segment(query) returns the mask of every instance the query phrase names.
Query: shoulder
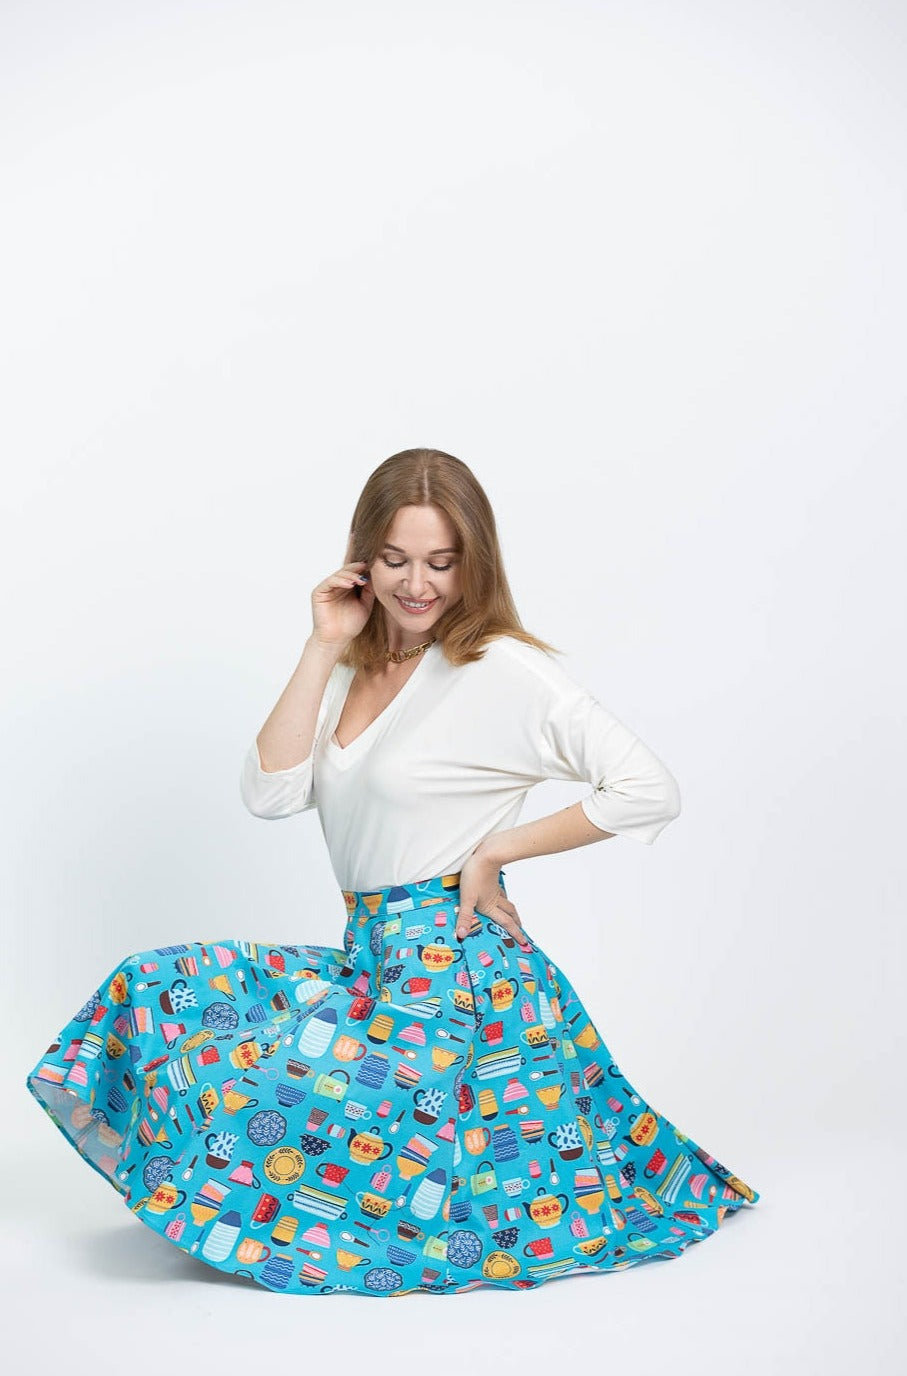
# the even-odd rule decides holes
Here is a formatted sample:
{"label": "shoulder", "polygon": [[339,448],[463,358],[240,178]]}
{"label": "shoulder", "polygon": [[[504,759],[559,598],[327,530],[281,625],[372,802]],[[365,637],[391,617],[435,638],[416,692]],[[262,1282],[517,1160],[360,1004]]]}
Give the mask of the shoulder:
{"label": "shoulder", "polygon": [[528,672],[544,672],[544,666],[556,662],[553,656],[533,645],[529,644],[510,634],[502,634],[489,641],[484,652],[484,661],[498,665],[510,665],[518,667]]}
{"label": "shoulder", "polygon": [[562,666],[559,657],[506,633],[490,641],[481,664],[485,666],[485,673],[496,680],[513,685],[518,691],[531,692],[543,697],[556,698],[579,693],[583,691]]}

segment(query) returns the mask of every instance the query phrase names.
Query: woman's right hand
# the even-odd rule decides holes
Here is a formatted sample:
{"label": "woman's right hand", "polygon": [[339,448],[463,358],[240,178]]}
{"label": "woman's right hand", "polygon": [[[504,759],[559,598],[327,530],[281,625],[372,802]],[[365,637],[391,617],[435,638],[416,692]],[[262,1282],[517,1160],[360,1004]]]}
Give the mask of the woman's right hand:
{"label": "woman's right hand", "polygon": [[[315,587],[311,596],[313,624],[313,637],[320,643],[342,651],[363,630],[371,612],[376,597],[369,581],[361,582],[356,575],[369,573],[367,561],[349,560]],[[353,539],[351,534],[347,547],[347,557],[352,553]],[[357,597],[356,588],[361,590]]]}

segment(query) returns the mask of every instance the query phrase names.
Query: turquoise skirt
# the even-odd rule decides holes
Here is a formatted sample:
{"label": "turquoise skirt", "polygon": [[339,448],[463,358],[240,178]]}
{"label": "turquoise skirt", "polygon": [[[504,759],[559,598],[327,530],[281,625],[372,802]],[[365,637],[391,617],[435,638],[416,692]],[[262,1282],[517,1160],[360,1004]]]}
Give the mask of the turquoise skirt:
{"label": "turquoise skirt", "polygon": [[760,1196],[643,1099],[620,1071],[569,980],[532,939],[519,944],[501,925],[477,912],[464,939],[455,936],[459,873],[344,896],[347,918],[341,948],[223,939],[150,949],[124,958],[54,1040],[27,1078],[27,1088],[72,1145],[121,1195],[136,1217],[176,1247],[215,1268],[286,1294],[358,1293],[389,1298],[419,1291],[448,1294],[489,1286],[523,1290],[573,1273],[613,1271],[672,1257],[716,1231],[725,1215]]}

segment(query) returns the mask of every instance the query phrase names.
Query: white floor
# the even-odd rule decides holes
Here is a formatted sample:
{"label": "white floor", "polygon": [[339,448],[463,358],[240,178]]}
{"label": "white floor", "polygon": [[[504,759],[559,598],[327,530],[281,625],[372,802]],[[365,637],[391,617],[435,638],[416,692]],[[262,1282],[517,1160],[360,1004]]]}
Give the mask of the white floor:
{"label": "white floor", "polygon": [[564,1277],[531,1291],[479,1290],[459,1295],[416,1294],[391,1300],[354,1295],[290,1296],[276,1294],[215,1271],[146,1229],[111,1188],[61,1141],[45,1140],[47,1125],[39,1117],[34,1134],[22,1114],[27,1146],[6,1149],[2,1164],[5,1224],[0,1283],[4,1306],[4,1351],[14,1373],[134,1374],[308,1372],[317,1363],[340,1376],[353,1364],[367,1372],[540,1373],[564,1376],[581,1363],[591,1376],[739,1372],[847,1375],[863,1369],[900,1370],[905,1335],[901,1246],[904,1196],[874,1186],[869,1170],[897,1179],[903,1161],[876,1141],[858,1169],[852,1139],[815,1143],[801,1161],[750,1157],[750,1173],[762,1196],[753,1209],[727,1216],[720,1231],[676,1258],[615,1273]]}

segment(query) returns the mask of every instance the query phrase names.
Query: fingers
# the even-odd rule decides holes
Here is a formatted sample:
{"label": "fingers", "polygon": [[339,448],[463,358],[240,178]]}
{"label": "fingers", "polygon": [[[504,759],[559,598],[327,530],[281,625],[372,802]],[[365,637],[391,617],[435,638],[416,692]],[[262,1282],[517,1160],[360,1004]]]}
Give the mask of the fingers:
{"label": "fingers", "polygon": [[[482,909],[482,915],[487,916],[508,933],[519,944],[523,944],[527,938],[517,911],[513,904],[509,904],[508,909],[502,911],[497,906],[485,913]],[[461,939],[471,933],[480,929],[481,925],[478,919],[478,914],[474,913],[472,917],[459,917],[456,924],[456,936]]]}
{"label": "fingers", "polygon": [[515,906],[509,899],[502,898],[498,906],[504,911],[496,915],[495,919],[514,939],[519,945],[527,940],[519,915]]}
{"label": "fingers", "polygon": [[352,564],[343,566],[325,579],[320,586],[321,590],[326,591],[338,590],[344,591],[356,586],[368,586],[368,578],[363,579],[359,575],[366,573],[367,567],[366,561],[359,561]]}
{"label": "fingers", "polygon": [[523,932],[520,918],[515,905],[508,900],[501,900],[499,907],[503,909],[503,914],[497,914],[495,919],[509,931],[515,934]]}

